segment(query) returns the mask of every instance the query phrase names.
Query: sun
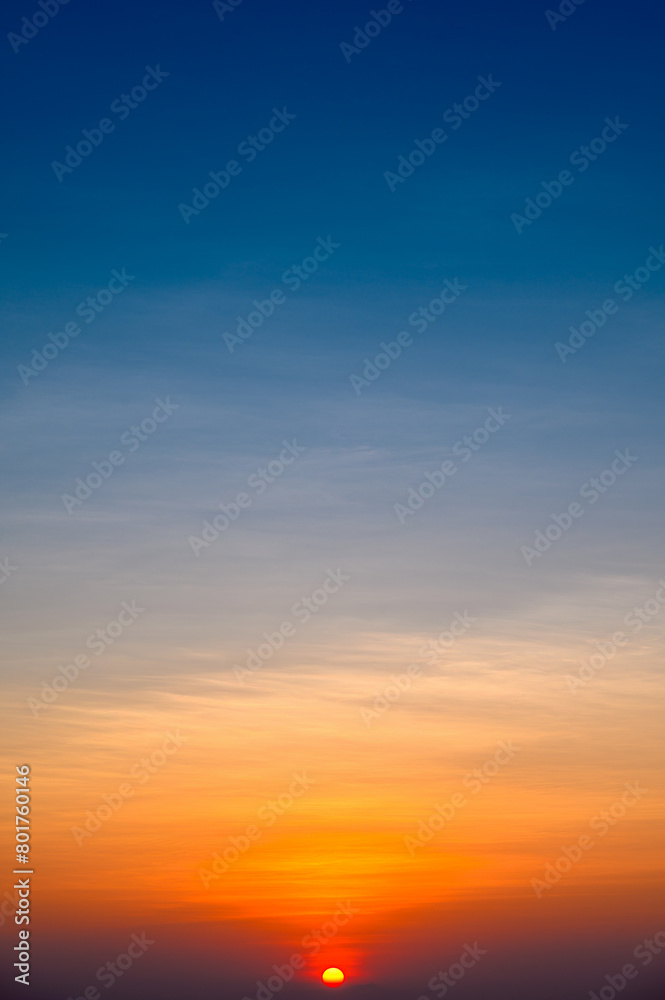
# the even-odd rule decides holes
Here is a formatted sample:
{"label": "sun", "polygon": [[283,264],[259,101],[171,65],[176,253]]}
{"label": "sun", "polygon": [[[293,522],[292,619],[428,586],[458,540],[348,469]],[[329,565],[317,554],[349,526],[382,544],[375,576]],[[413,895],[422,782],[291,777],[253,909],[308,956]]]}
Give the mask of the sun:
{"label": "sun", "polygon": [[339,968],[333,967],[325,970],[322,974],[322,980],[325,985],[333,987],[341,985],[344,981],[345,977],[343,972]]}

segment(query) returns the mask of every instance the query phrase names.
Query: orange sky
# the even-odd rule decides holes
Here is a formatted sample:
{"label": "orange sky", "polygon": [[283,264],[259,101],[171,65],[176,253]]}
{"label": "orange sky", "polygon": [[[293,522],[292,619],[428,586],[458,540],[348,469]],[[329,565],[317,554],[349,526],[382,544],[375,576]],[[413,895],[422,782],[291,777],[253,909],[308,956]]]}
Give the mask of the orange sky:
{"label": "orange sky", "polygon": [[[374,978],[387,963],[397,975],[441,952],[440,927],[452,913],[464,914],[463,923],[499,936],[513,923],[522,934],[567,933],[582,911],[617,929],[657,914],[655,886],[662,883],[663,778],[657,763],[661,740],[659,711],[650,696],[653,659],[636,647],[615,671],[596,678],[593,697],[568,691],[564,677],[579,649],[573,639],[544,647],[535,640],[516,641],[486,626],[482,636],[465,635],[446,657],[445,670],[428,664],[406,692],[368,727],[360,714],[396,673],[402,675],[428,635],[360,635],[332,646],[304,643],[240,688],[227,673],[174,673],[168,689],[152,687],[144,661],[141,675],[131,675],[131,641],[101,682],[75,685],[37,719],[9,717],[10,736],[32,765],[41,918],[56,934],[61,925],[102,930],[141,923],[171,927],[219,926],[220,948],[239,940],[255,964],[257,927],[265,960],[299,951],[307,956],[306,977],[331,963]],[[530,884],[585,832],[593,837],[593,847],[540,899]],[[589,825],[637,780],[646,792],[603,836]],[[316,953],[302,939],[328,922],[343,902],[354,914]],[[79,847],[71,831],[104,806],[104,794],[123,802]],[[451,801],[459,803],[454,815],[421,846],[408,850],[422,823]],[[234,844],[244,848],[226,872],[213,879],[213,859]],[[500,744],[515,748],[508,760],[492,764]],[[168,755],[160,751],[168,733],[177,735]],[[481,767],[482,785],[469,777]]]}

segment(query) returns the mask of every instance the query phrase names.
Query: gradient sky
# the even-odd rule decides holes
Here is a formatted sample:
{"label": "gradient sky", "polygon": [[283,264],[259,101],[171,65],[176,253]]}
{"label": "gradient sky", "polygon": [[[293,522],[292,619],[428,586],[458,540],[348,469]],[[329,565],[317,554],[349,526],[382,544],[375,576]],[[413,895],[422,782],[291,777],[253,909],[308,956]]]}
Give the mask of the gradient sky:
{"label": "gradient sky", "polygon": [[[257,985],[297,952],[307,964],[280,996],[309,996],[326,964],[346,968],[351,986],[371,982],[405,1000],[435,996],[427,982],[477,940],[489,952],[457,987],[456,998],[586,997],[665,924],[663,909],[662,655],[665,617],[662,527],[662,269],[651,252],[663,244],[661,10],[655,3],[584,3],[552,31],[543,3],[444,5],[408,0],[379,35],[347,62],[340,48],[370,19],[371,4],[244,1],[221,20],[211,3],[69,3],[15,53],[8,38],[38,6],[10,0],[3,11],[4,143],[0,250],[5,288],[2,302],[3,524],[0,554],[14,568],[1,584],[6,810],[18,762],[34,767],[35,983],[43,1000],[79,996],[136,931],[156,942],[112,989],[112,996],[256,998]],[[636,781],[648,792],[540,899],[531,883]],[[25,385],[20,370],[122,269],[133,278],[78,336]],[[234,157],[243,165],[226,190],[186,224],[179,207]],[[510,217],[567,168],[574,181],[520,234]],[[554,347],[612,297],[620,307],[564,364]],[[92,663],[54,703],[33,713],[28,705],[65,665],[87,652]],[[446,141],[393,192],[383,176],[439,127]],[[454,795],[468,799],[448,825],[411,856],[404,840]],[[116,128],[61,182],[52,166],[107,116]],[[230,352],[223,337],[277,288],[286,297],[253,335]],[[379,377],[356,393],[350,379],[405,329],[413,340]],[[253,823],[262,835],[229,870],[206,887],[200,873]],[[252,503],[197,556],[189,540],[243,491]],[[135,793],[79,847],[71,831],[129,780]],[[414,513],[400,518],[394,508],[448,459],[458,471]],[[584,513],[530,565],[521,550],[575,501]],[[233,671],[286,621],[295,633],[243,684]],[[99,657],[86,639],[116,618],[124,601],[145,609]],[[118,449],[125,461],[78,507],[61,499]],[[149,65],[169,74],[123,121],[110,105],[141,82]],[[295,117],[252,162],[236,150],[284,108]],[[582,172],[569,157],[602,133],[608,118],[629,126]],[[356,913],[317,955],[301,943],[349,900]],[[474,92],[480,76],[501,84],[457,129],[442,115]],[[442,292],[446,280],[465,290],[421,333],[408,319]],[[475,796],[464,777],[493,758],[501,741],[520,748]],[[582,687],[567,680],[622,628],[629,638]],[[340,244],[297,291],[282,278],[322,243]],[[627,449],[631,466],[594,502],[579,492]],[[247,481],[295,440],[302,453],[260,492]],[[270,824],[258,815],[304,772],[312,785]],[[304,622],[297,603],[320,588],[331,570],[349,578]],[[508,415],[466,462],[456,444],[485,424],[490,409]],[[475,620],[434,663],[421,650],[465,614]],[[159,750],[170,731],[183,745],[142,782],[139,762]],[[655,271],[627,302],[613,286],[649,260]],[[174,411],[136,446],[130,428],[151,417],[159,399]],[[637,1000],[665,973],[665,951],[629,988]],[[374,701],[415,664],[408,689],[383,713]]]}

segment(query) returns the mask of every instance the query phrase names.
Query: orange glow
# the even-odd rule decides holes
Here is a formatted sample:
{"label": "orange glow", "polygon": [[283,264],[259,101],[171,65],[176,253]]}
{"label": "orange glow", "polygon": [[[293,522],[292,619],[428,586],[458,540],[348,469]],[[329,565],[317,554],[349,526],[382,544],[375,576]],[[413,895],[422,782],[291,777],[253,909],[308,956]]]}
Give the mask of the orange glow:
{"label": "orange glow", "polygon": [[333,967],[323,971],[322,978],[323,983],[329,986],[340,986],[344,981],[344,973],[338,968]]}
{"label": "orange glow", "polygon": [[[345,986],[437,971],[444,945],[453,963],[467,938],[489,948],[501,933],[530,945],[546,935],[627,928],[637,945],[645,933],[636,921],[658,925],[663,865],[656,834],[664,819],[655,766],[643,782],[651,790],[606,832],[597,818],[624,794],[625,783],[637,780],[632,758],[623,768],[607,757],[607,746],[631,744],[654,756],[661,742],[660,708],[646,672],[648,653],[624,654],[634,673],[628,682],[619,674],[599,690],[604,713],[569,693],[563,678],[577,655],[577,642],[559,635],[557,646],[498,636],[471,638],[450,655],[446,673],[418,676],[400,701],[366,725],[359,711],[378,684],[365,664],[378,647],[382,671],[399,675],[422,636],[392,638],[392,648],[373,635],[352,645],[344,637],[317,659],[317,674],[295,658],[292,677],[264,669],[247,691],[205,674],[179,675],[175,668],[169,689],[126,706],[124,688],[101,693],[80,684],[53,714],[27,721],[17,711],[8,717],[8,730],[35,772],[35,816],[40,821],[40,915],[53,939],[66,918],[66,932],[100,936],[112,960],[135,929],[161,942],[177,976],[179,956],[192,949],[215,970],[222,960],[241,997],[244,983],[265,982],[294,957],[305,987]],[[551,886],[545,873],[585,833],[595,844]],[[561,785],[557,748],[566,745],[576,771]],[[107,954],[91,955],[84,974],[93,976]],[[341,968],[346,976],[336,983],[323,980],[322,972]],[[503,750],[495,763],[499,741],[516,750],[509,760]],[[2,760],[8,776],[19,757]],[[75,882],[84,864],[86,880]],[[597,742],[587,741],[590,724]],[[230,712],[234,726],[222,725]]]}

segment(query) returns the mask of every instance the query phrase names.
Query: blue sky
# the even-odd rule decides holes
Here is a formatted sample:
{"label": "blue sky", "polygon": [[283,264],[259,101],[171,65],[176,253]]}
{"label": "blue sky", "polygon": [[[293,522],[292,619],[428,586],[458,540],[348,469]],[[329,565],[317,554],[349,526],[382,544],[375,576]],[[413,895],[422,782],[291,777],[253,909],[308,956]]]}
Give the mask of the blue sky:
{"label": "blue sky", "polygon": [[[659,502],[657,470],[662,451],[658,395],[663,353],[656,316],[662,293],[661,270],[563,365],[554,346],[610,296],[617,280],[641,266],[662,238],[658,78],[654,5],[639,5],[628,20],[621,6],[584,4],[553,32],[542,9],[525,4],[454,9],[410,3],[349,63],[339,49],[370,16],[352,3],[282,8],[246,0],[221,21],[210,3],[191,7],[67,6],[15,54],[8,42],[3,58],[14,98],[7,108],[3,255],[7,288],[3,308],[7,507],[19,549],[43,582],[45,552],[66,550],[65,575],[98,565],[101,598],[111,551],[135,560],[137,533],[151,552],[141,571],[150,580],[170,549],[184,577],[220,582],[226,565],[216,550],[194,564],[184,540],[291,437],[308,446],[305,457],[235,526],[237,539],[277,546],[273,599],[279,604],[279,580],[315,579],[333,550],[372,550],[373,569],[352,605],[373,621],[389,612],[420,625],[437,624],[441,604],[453,604],[463,580],[479,601],[498,602],[491,575],[513,580],[499,598],[526,608],[570,587],[569,574],[650,579],[661,555],[651,527]],[[525,567],[518,549],[625,446],[638,451],[639,461],[586,521],[538,566]],[[447,503],[438,495],[403,526],[392,509],[493,407],[504,406],[512,418],[450,485]],[[158,396],[172,398],[180,408],[79,510],[67,515],[60,497],[110,452],[133,421],[149,415]],[[199,216],[185,223],[177,207],[237,153],[238,143],[268,124],[276,107],[297,116]],[[519,235],[509,217],[568,166],[571,153],[600,134],[608,117],[630,126],[561,195]],[[56,330],[77,319],[76,307],[124,268],[134,278],[58,356],[24,386],[18,371]],[[383,177],[488,75],[501,84],[394,193]],[[410,346],[358,397],[349,379],[404,328],[414,336]],[[252,336],[230,354],[222,337],[277,287],[287,298]],[[59,183],[51,165],[110,113],[116,129]],[[466,289],[425,332],[416,334],[407,318],[441,292],[444,280],[459,280]],[[298,291],[285,290],[282,274],[311,254],[319,238],[340,244]],[[142,79],[149,65],[170,74],[123,120],[108,109]],[[235,579],[253,580],[257,567],[237,545]],[[57,607],[92,600],[72,587],[53,597]],[[431,545],[445,553],[445,566],[421,566]],[[7,8],[6,31],[17,30],[24,8]],[[271,615],[249,595],[249,612],[259,623]],[[302,525],[311,527],[310,545],[300,553]]]}
{"label": "blue sky", "polygon": [[[384,625],[395,615],[405,628],[429,628],[466,601],[530,618],[577,587],[586,598],[625,579],[628,590],[649,586],[662,554],[652,526],[660,503],[658,464],[662,454],[658,393],[663,353],[657,322],[662,270],[625,304],[611,289],[661,245],[658,110],[654,8],[642,4],[628,21],[621,7],[583,5],[553,32],[541,9],[524,4],[453,9],[410,3],[349,63],[339,49],[370,16],[351,3],[276,8],[246,0],[221,22],[212,5],[151,7],[67,5],[16,54],[8,43],[3,57],[15,98],[7,110],[7,199],[2,222],[7,289],[4,305],[7,510],[16,557],[26,568],[5,598],[30,617],[30,588],[48,588],[47,615],[67,616],[66,637],[80,633],[83,606],[111,605],[116,561],[123,595],[136,574],[151,588],[169,564],[169,601],[190,603],[195,629],[217,635],[199,588],[220,587],[232,593],[226,626],[248,642],[280,610],[282,587],[312,586],[335,552],[357,563],[358,590],[345,600],[358,627]],[[294,436],[308,451],[209,552],[194,560],[186,539]],[[543,559],[528,568],[518,551],[626,446],[640,455],[627,476]],[[500,405],[512,416],[447,487],[401,525],[393,507]],[[115,447],[132,423],[151,414],[156,397],[173,399],[179,409],[79,508],[67,514],[61,498]],[[243,166],[228,188],[186,224],[177,208],[235,155]],[[564,365],[554,347],[611,295],[620,309]],[[116,128],[60,183],[50,164],[109,114]],[[509,217],[568,166],[575,181],[519,235]],[[441,125],[449,138],[392,193],[383,174]],[[18,372],[54,333],[78,318],[82,332],[25,386]],[[271,317],[231,354],[222,337],[277,288],[286,295]],[[357,395],[349,379],[404,329],[413,340],[380,376]],[[571,166],[570,155],[602,132],[606,117],[629,125],[583,173]],[[251,163],[237,153],[238,144],[271,122],[275,108],[297,115]],[[408,318],[440,293],[447,278],[466,289],[423,333],[417,333]],[[126,118],[110,111],[112,103],[142,80],[149,65],[170,74]],[[442,115],[488,77],[501,84],[458,129],[445,124]],[[113,269],[134,276],[90,324],[77,317],[78,304],[108,285]],[[284,286],[283,274],[312,254],[318,239],[340,244],[297,291]],[[19,26],[23,8],[13,4],[6,14],[7,31]],[[264,599],[256,601],[256,573],[267,578]],[[62,573],[72,586],[51,590]],[[89,571],[98,583],[80,591]]]}
{"label": "blue sky", "polygon": [[[658,182],[659,88],[655,33],[645,29],[657,8],[644,3],[626,20],[620,5],[582,6],[554,31],[534,5],[478,5],[459,11],[408,2],[381,34],[347,64],[339,48],[369,14],[355,4],[295,5],[285,10],[246,0],[221,22],[210,3],[187,8],[110,6],[107,18],[98,8],[67,6],[16,54],[8,43],[3,57],[15,99],[7,109],[7,146],[21,151],[6,158],[7,196],[2,225],[6,240],[8,390],[16,391],[12,369],[51,326],[70,319],[75,305],[123,265],[135,276],[131,296],[163,301],[180,292],[183,304],[170,311],[169,327],[130,323],[104,337],[112,319],[104,316],[93,336],[77,344],[69,365],[90,359],[122,372],[131,344],[133,368],[193,370],[201,351],[217,377],[234,379],[247,362],[217,351],[217,331],[278,283],[284,270],[306,257],[317,237],[329,235],[342,246],[288,307],[288,330],[266,332],[245,350],[256,384],[274,391],[274,358],[262,369],[277,342],[282,358],[293,349],[313,359],[307,379],[322,377],[331,393],[329,359],[345,370],[357,352],[361,356],[430,296],[440,278],[458,276],[473,289],[459,312],[455,336],[440,332],[403,371],[400,391],[429,392],[430,353],[443,343],[447,357],[455,356],[454,381],[460,388],[476,378],[485,357],[495,379],[500,359],[539,366],[538,381],[559,389],[560,370],[551,364],[550,343],[624,274],[638,267],[661,236],[662,192]],[[188,226],[177,207],[234,155],[241,140],[268,124],[274,107],[287,107],[297,118]],[[535,223],[518,236],[509,216],[566,167],[573,151],[598,136],[608,115],[630,126]],[[383,175],[439,125],[444,111],[473,92],[478,76],[490,74],[502,85],[404,184],[391,193]],[[148,65],[158,65],[170,75],[123,121],[86,160],[59,184],[50,165],[105,116],[114,100],[140,82]],[[626,362],[625,314],[586,352],[584,388],[602,387]],[[649,309],[659,278],[630,306],[631,317]],[[20,26],[22,6],[8,6],[6,30]],[[637,324],[629,339],[632,347],[647,335]],[[301,378],[301,367],[290,365],[292,378]],[[314,335],[310,309],[320,318]]]}
{"label": "blue sky", "polygon": [[[251,261],[257,269],[297,258],[316,234],[336,229],[347,250],[327,279],[382,285],[399,274],[400,284],[419,280],[424,267],[453,263],[471,279],[541,285],[549,280],[600,280],[659,236],[649,225],[661,204],[657,178],[659,80],[657,73],[657,33],[646,30],[656,5],[638,4],[628,20],[619,4],[583,5],[553,32],[539,6],[481,4],[459,10],[412,2],[348,65],[339,49],[367,14],[358,4],[292,5],[288,10],[246,0],[221,22],[210,5],[143,7],[66,7],[15,55],[8,43],[3,58],[15,97],[7,111],[8,142],[22,150],[5,164],[14,197],[5,208],[3,228],[14,235],[12,259],[25,290],[98,281],[98,274],[126,257],[140,271],[142,283],[159,287],[221,277],[227,267]],[[558,173],[574,149],[593,138],[607,116],[624,116],[631,129],[524,238],[517,241],[506,219],[540,183]],[[274,107],[286,105],[298,119],[233,183],[232,196],[217,202],[187,228],[176,209],[207,172],[222,167],[244,137],[266,124]],[[408,183],[391,196],[381,174],[439,123],[443,111],[472,91],[477,76],[492,73],[502,86]],[[146,64],[158,64],[171,75],[60,185],[49,168],[68,144],[106,115],[113,100],[141,81]],[[10,3],[5,16],[7,31],[19,25],[24,6]],[[27,253],[35,275],[29,285],[24,278]]]}

